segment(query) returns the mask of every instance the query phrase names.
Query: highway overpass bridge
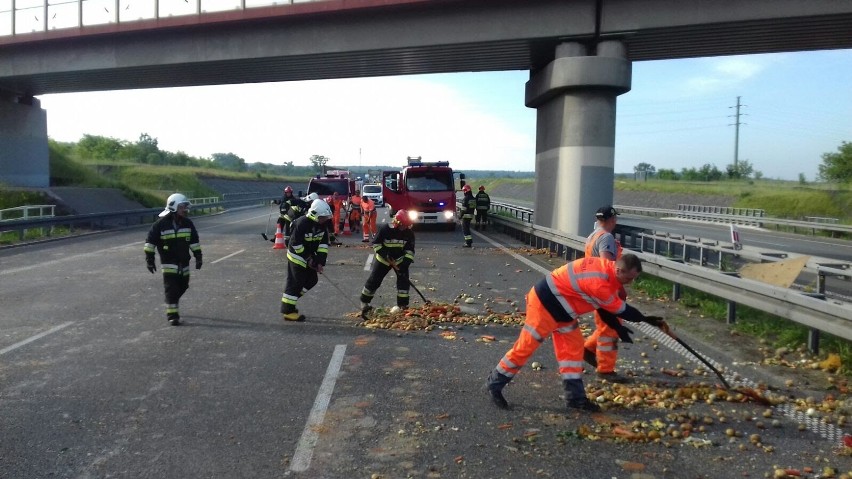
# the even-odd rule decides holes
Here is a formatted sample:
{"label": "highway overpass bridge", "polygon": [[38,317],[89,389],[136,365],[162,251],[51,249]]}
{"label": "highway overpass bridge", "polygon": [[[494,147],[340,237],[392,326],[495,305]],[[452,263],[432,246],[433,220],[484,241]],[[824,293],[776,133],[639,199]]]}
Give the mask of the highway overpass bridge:
{"label": "highway overpass bridge", "polygon": [[[590,227],[583,214],[611,201],[614,154],[616,97],[631,89],[631,62],[705,56],[811,50],[852,47],[852,2],[823,0],[695,0],[688,2],[661,0],[319,0],[249,8],[247,0],[223,0],[214,5],[231,5],[229,11],[205,12],[212,2],[151,0],[73,0],[59,5],[11,0],[12,9],[0,13],[0,179],[11,184],[46,186],[48,175],[46,112],[39,107],[38,95],[52,93],[472,71],[530,70],[524,101],[528,107],[537,109],[536,184],[536,224],[575,234],[585,234]],[[172,3],[185,3],[188,10],[165,14]]]}

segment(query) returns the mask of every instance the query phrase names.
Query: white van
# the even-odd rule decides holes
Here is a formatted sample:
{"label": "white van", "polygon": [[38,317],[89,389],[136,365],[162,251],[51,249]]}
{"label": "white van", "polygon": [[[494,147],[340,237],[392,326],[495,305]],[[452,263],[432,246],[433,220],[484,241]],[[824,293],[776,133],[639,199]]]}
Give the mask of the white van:
{"label": "white van", "polygon": [[364,184],[361,193],[362,198],[369,198],[374,201],[377,207],[383,206],[384,204],[382,189],[381,185],[377,184]]}

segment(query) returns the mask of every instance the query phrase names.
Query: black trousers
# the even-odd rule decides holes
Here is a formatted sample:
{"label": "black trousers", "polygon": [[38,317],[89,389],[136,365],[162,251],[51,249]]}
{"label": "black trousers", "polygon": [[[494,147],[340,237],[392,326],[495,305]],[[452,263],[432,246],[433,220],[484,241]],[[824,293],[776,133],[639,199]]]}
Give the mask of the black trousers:
{"label": "black trousers", "polygon": [[188,263],[184,265],[178,265],[178,273],[163,273],[163,277],[165,296],[166,310],[167,316],[172,316],[179,315],[179,301],[183,294],[188,290],[190,277],[189,272],[189,267]]}
{"label": "black trousers", "polygon": [[[365,303],[370,303],[385,277],[393,268],[374,259],[370,275],[365,284],[361,294],[360,300]],[[410,287],[409,276],[409,266],[408,262],[403,262],[398,268],[396,284],[397,292],[397,306],[404,308],[408,307],[409,303],[409,291]]]}
{"label": "black trousers", "polygon": [[288,261],[288,273],[284,293],[282,297],[281,313],[286,314],[297,311],[296,304],[297,300],[306,292],[315,286],[318,281],[318,275],[316,270],[298,265],[292,261]]}
{"label": "black trousers", "polygon": [[463,218],[462,221],[463,231],[465,243],[467,246],[471,246],[473,238],[471,231],[471,218]]}
{"label": "black trousers", "polygon": [[480,224],[485,225],[487,224],[488,216],[488,211],[486,210],[476,210],[475,217],[475,222],[478,227]]}

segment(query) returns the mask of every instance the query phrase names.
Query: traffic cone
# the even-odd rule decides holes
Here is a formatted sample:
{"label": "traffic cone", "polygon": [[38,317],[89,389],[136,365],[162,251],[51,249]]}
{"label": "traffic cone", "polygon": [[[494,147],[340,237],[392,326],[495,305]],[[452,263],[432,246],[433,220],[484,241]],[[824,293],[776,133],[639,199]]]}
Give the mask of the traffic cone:
{"label": "traffic cone", "polygon": [[343,235],[350,236],[352,233],[350,229],[350,224],[351,220],[347,217],[347,219],[344,223]]}
{"label": "traffic cone", "polygon": [[286,249],[286,244],[285,244],[283,232],[280,223],[277,227],[273,249]]}

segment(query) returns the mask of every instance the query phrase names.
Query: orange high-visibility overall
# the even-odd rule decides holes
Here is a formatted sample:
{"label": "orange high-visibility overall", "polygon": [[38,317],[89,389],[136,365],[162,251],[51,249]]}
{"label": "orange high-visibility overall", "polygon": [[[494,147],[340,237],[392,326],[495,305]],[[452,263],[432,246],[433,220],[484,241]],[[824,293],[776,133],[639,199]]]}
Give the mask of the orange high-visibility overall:
{"label": "orange high-visibility overall", "polygon": [[360,195],[356,193],[356,194],[351,197],[350,201],[351,209],[348,220],[349,222],[351,232],[357,232],[359,228],[361,221],[361,204],[362,200]]}
{"label": "orange high-visibility overall", "polygon": [[364,197],[362,200],[361,204],[363,223],[362,221],[363,240],[371,240],[371,235],[375,236],[377,232],[376,227],[376,220],[377,214],[375,204],[375,202],[369,198]]}
{"label": "orange high-visibility overall", "polygon": [[[595,353],[597,361],[597,372],[604,373],[609,373],[614,372],[617,360],[619,338],[618,333],[604,322],[596,310],[594,314],[595,330],[586,340],[584,344],[585,348]],[[585,257],[596,257],[594,250],[595,244],[601,236],[608,233],[605,230],[599,229],[592,234],[588,239],[585,246]],[[622,246],[616,241],[617,249],[616,260],[622,255]],[[627,298],[622,286],[620,297],[623,301]],[[618,322],[623,322],[620,318]]]}
{"label": "orange high-visibility overall", "polygon": [[333,195],[332,199],[333,207],[333,217],[334,231],[336,235],[340,235],[341,231],[340,226],[340,222],[341,212],[343,209],[343,198],[339,196],[335,197]]}
{"label": "orange high-visibility overall", "polygon": [[543,341],[552,334],[556,358],[559,366],[559,372],[563,380],[581,380],[583,369],[583,340],[577,320],[580,316],[598,308],[602,308],[617,315],[626,310],[626,304],[617,294],[622,286],[615,275],[615,262],[601,258],[584,258],[569,263],[557,269],[536,284],[527,295],[526,319],[519,337],[511,348],[499,362],[496,371],[510,379],[516,375]]}

